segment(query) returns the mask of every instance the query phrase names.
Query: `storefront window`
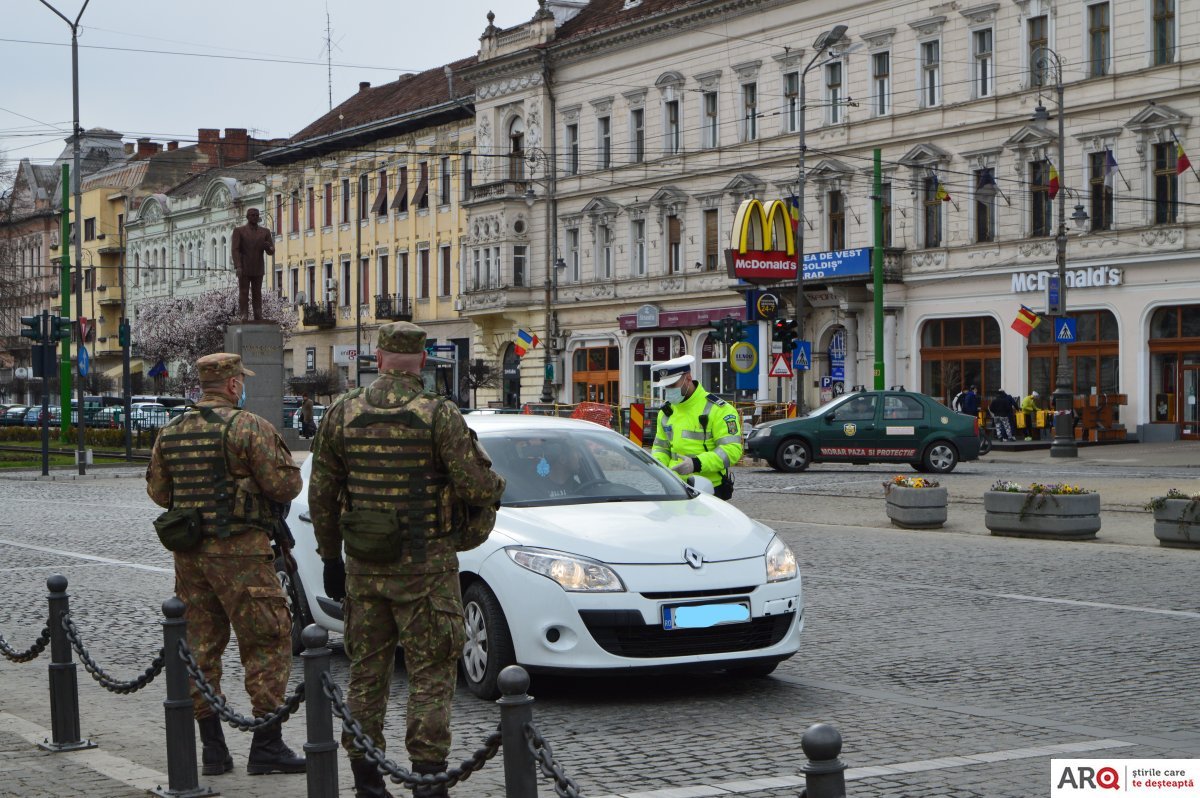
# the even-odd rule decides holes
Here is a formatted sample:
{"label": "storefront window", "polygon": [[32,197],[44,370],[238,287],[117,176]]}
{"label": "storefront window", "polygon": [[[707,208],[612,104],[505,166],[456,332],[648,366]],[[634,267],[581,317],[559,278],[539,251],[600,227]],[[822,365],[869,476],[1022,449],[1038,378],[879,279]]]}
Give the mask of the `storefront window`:
{"label": "storefront window", "polygon": [[683,337],[679,335],[659,335],[659,336],[639,338],[634,344],[633,359],[633,389],[638,401],[653,403],[655,398],[651,388],[651,366],[685,354],[685,346]]}
{"label": "storefront window", "polygon": [[617,346],[593,346],[575,350],[572,357],[573,373],[573,401],[577,403],[586,401],[614,405],[622,403],[619,388],[619,355]]}
{"label": "storefront window", "polygon": [[711,393],[719,394],[724,398],[730,399],[734,398],[736,391],[736,376],[728,361],[725,345],[712,335],[706,335],[701,346],[701,384]]}
{"label": "storefront window", "polygon": [[956,393],[974,384],[984,406],[995,391],[1003,387],[1000,383],[1000,331],[998,322],[992,317],[978,316],[965,318],[930,320],[923,325],[921,355],[922,373],[921,391],[948,404]]}
{"label": "storefront window", "polygon": [[1158,308],[1151,319],[1149,347],[1150,357],[1150,418],[1152,422],[1179,424],[1182,437],[1190,439],[1200,438],[1200,343],[1200,305],[1184,305]]}
{"label": "storefront window", "polygon": [[[1076,342],[1069,345],[1067,371],[1073,394],[1082,396],[1093,393],[1116,394],[1120,392],[1119,377],[1119,327],[1114,314],[1106,310],[1076,312],[1067,314],[1076,321]],[[1055,389],[1057,378],[1058,346],[1054,339],[1054,319],[1046,319],[1031,333],[1028,347],[1029,381],[1030,389],[1038,391],[1043,397],[1050,397]]]}

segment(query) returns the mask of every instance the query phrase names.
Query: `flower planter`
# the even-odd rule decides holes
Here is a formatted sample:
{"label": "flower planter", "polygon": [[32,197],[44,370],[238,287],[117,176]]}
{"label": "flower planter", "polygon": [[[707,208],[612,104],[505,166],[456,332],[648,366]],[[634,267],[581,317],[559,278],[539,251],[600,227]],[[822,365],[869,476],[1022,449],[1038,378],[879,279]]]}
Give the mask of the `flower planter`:
{"label": "flower planter", "polygon": [[889,484],[886,497],[886,512],[893,525],[903,528],[918,529],[941,528],[947,519],[947,489],[943,487],[912,488]]}
{"label": "flower planter", "polygon": [[1169,547],[1179,547],[1200,548],[1200,502],[1189,499],[1168,499],[1163,500],[1161,506],[1154,508],[1154,533],[1161,545]]}
{"label": "flower planter", "polygon": [[993,535],[1077,540],[1094,539],[1101,526],[1100,511],[1100,497],[1098,493],[1056,495],[1052,494],[1033,494],[1026,492],[986,491],[984,495],[985,525]]}

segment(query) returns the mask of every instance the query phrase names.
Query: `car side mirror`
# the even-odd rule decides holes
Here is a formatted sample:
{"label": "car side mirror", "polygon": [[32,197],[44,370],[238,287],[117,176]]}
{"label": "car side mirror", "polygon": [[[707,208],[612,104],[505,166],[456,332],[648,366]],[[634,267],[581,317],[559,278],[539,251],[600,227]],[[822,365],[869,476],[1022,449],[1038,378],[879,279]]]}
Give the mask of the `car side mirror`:
{"label": "car side mirror", "polygon": [[836,411],[831,411],[824,416],[825,423],[832,423],[835,419],[836,415]]}
{"label": "car side mirror", "polygon": [[708,478],[694,474],[688,476],[685,481],[690,486],[700,492],[710,495],[715,495],[715,489],[713,484]]}

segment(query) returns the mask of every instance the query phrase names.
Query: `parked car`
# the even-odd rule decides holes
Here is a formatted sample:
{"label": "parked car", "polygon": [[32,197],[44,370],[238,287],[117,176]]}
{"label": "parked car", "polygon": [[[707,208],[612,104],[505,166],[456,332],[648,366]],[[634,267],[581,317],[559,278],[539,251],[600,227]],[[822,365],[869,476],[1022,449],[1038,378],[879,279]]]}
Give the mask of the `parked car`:
{"label": "parked car", "polygon": [[123,426],[123,408],[118,406],[110,406],[103,408],[94,415],[88,422],[89,426],[97,428],[119,428]]}
{"label": "parked car", "polygon": [[[700,476],[686,483],[620,434],[586,421],[538,416],[470,413],[465,419],[508,482],[493,532],[484,544],[458,556],[468,638],[460,662],[469,689],[480,698],[496,698],[500,669],[517,662],[532,671],[719,671],[746,676],[767,674],[799,649],[803,620],[801,581],[795,555],[772,530],[712,495],[712,484]],[[301,468],[306,487],[292,503],[288,521],[296,538],[297,578],[280,575],[291,599],[295,631],[312,621],[334,632],[343,632],[342,605],[323,594],[322,563],[317,553],[306,499],[312,458]]]}
{"label": "parked car", "polygon": [[160,428],[166,425],[171,418],[168,408],[156,403],[138,403],[131,404],[130,417],[132,427],[138,429],[147,429]]}
{"label": "parked car", "polygon": [[[31,406],[26,409],[24,418],[22,422],[24,426],[33,427],[41,426],[43,412],[41,406]],[[61,408],[51,405],[49,408],[49,422],[51,426],[55,426],[59,424],[61,419]]]}
{"label": "parked car", "polygon": [[842,395],[801,418],[771,421],[758,425],[747,435],[747,448],[752,455],[765,460],[777,471],[801,472],[814,462],[848,462],[858,464],[877,462],[907,463],[921,472],[949,473],[961,462],[979,458],[980,441],[977,418],[954,412],[933,398],[910,391],[862,391]]}
{"label": "parked car", "polygon": [[19,426],[23,424],[28,407],[23,405],[15,405],[9,407],[4,414],[2,422],[4,426]]}

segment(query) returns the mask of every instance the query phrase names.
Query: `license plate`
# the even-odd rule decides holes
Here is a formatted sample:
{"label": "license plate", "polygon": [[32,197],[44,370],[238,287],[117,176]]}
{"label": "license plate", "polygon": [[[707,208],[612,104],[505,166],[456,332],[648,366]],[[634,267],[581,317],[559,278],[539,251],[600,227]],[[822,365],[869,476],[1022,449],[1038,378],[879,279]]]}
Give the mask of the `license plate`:
{"label": "license plate", "polygon": [[706,628],[724,624],[749,622],[751,618],[749,601],[706,604],[669,605],[661,607],[663,628],[667,630]]}

